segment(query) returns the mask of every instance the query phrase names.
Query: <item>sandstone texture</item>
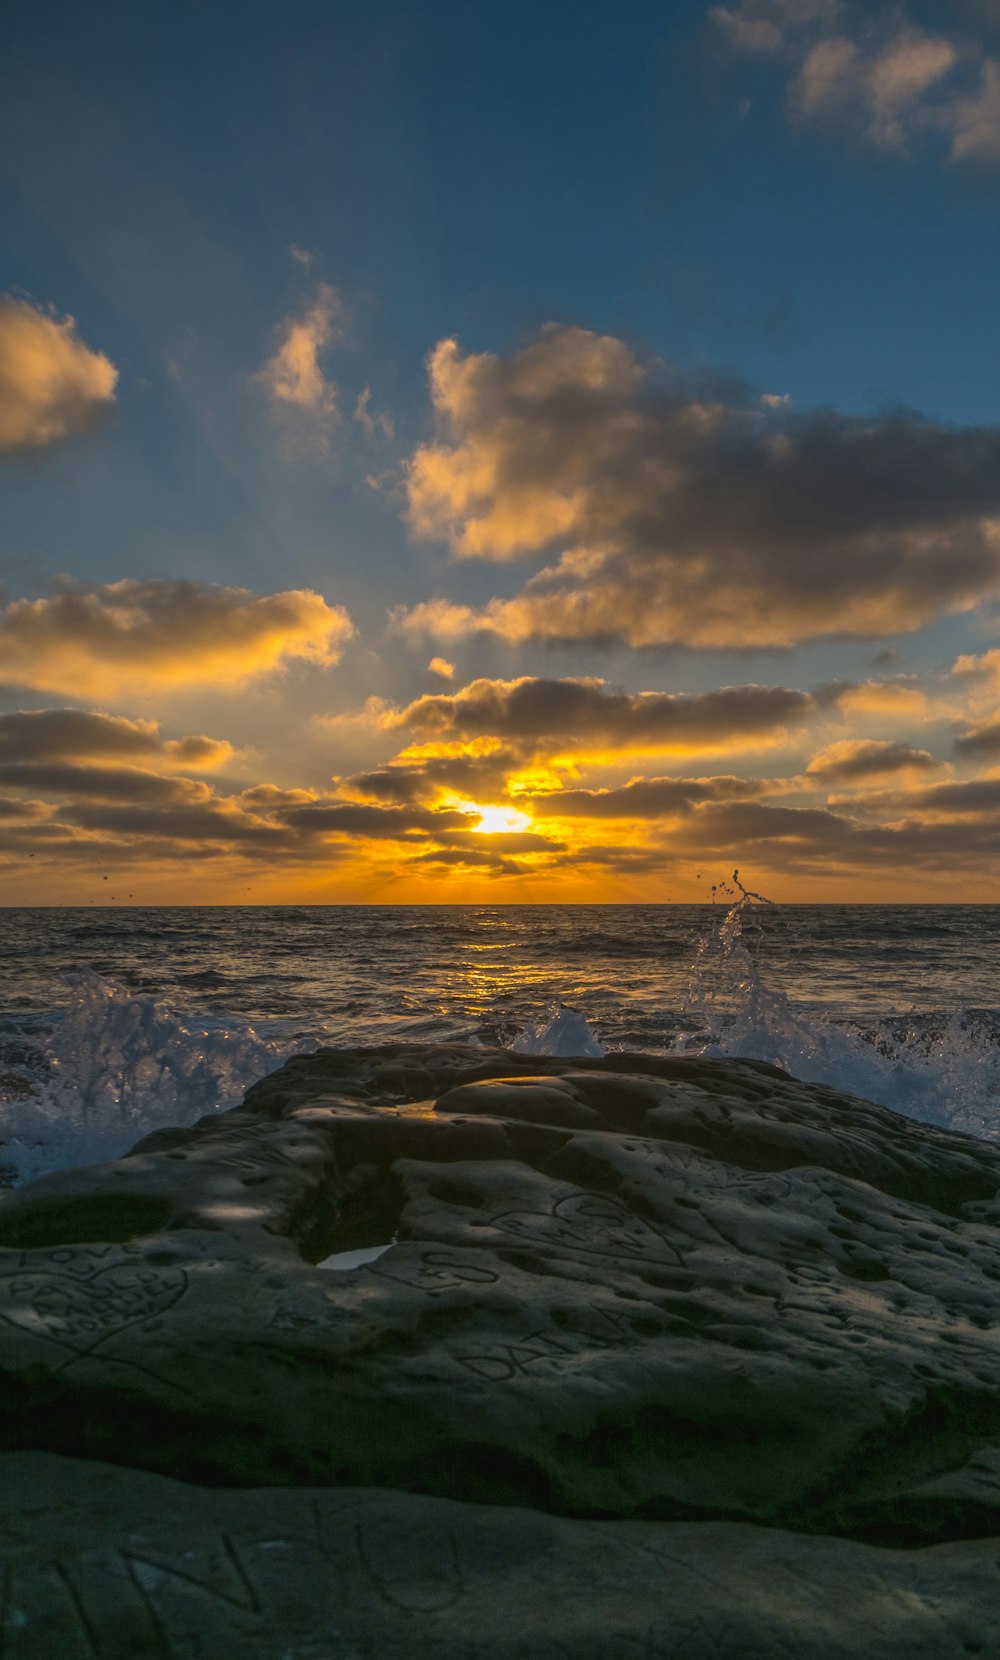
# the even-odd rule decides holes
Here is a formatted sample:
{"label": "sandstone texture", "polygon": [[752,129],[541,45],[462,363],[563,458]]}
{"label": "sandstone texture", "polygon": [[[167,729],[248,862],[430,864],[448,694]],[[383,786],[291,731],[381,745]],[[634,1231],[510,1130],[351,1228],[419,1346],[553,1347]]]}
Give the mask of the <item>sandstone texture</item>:
{"label": "sandstone texture", "polygon": [[[228,1616],[246,1655],[573,1656],[628,1660],[786,1655],[816,1660],[852,1655],[1000,1656],[1000,1151],[756,1064],[618,1055],[575,1061],[448,1046],[396,1045],[302,1057],[254,1087],[239,1110],[150,1137],[117,1163],[43,1179],[0,1201],[0,1385],[8,1503],[21,1531],[0,1630],[24,1654],[63,1656],[41,1586],[62,1572],[95,1655],[116,1653],[86,1620],[157,1630],[120,1653],[220,1654],[203,1633]],[[364,1578],[399,1579],[425,1602],[455,1551],[461,1594],[414,1623]],[[345,1273],[317,1266],[332,1254],[387,1245],[381,1256]],[[293,1586],[271,1569],[301,1540]],[[84,1590],[95,1527],[108,1553]],[[514,1586],[521,1627],[505,1619]]]}

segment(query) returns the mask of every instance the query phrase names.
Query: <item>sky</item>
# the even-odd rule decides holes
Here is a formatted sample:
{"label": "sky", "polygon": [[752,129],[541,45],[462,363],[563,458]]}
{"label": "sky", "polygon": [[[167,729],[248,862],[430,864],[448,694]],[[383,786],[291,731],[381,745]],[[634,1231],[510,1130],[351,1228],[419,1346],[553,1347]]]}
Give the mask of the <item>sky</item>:
{"label": "sky", "polygon": [[0,904],[697,902],[732,874],[779,902],[1000,902],[1000,0],[863,5],[847,0],[363,0],[40,4],[9,20],[0,82]]}

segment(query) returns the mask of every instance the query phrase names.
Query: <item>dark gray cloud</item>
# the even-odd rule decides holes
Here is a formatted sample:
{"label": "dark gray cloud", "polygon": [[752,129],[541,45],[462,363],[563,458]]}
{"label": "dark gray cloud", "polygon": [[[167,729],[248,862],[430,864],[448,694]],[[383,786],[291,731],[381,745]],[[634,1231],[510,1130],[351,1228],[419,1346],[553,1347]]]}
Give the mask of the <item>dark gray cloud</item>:
{"label": "dark gray cloud", "polygon": [[419,698],[390,718],[387,723],[425,738],[468,739],[486,735],[531,745],[619,746],[625,749],[720,748],[774,735],[809,718],[815,706],[809,694],[784,687],[736,686],[698,694],[643,693],[628,694],[608,689],[602,680],[582,678],[549,679],[525,677],[511,681],[478,679],[455,694],[431,694]]}
{"label": "dark gray cloud", "polygon": [[495,854],[521,854],[539,852],[563,851],[566,844],[530,830],[495,831],[485,834],[473,829],[460,830],[444,830],[435,835],[435,840],[445,847],[474,850],[486,843]]}
{"label": "dark gray cloud", "polygon": [[165,805],[154,807],[131,805],[105,805],[89,802],[61,809],[60,818],[66,823],[83,829],[128,837],[157,837],[166,842],[253,844],[277,849],[292,847],[293,839],[284,828],[254,820],[232,809],[225,800],[216,799],[192,804]]}
{"label": "dark gray cloud", "polygon": [[774,787],[768,781],[720,776],[705,779],[652,778],[634,780],[619,788],[601,790],[571,789],[515,798],[520,807],[532,806],[541,817],[623,820],[653,819],[683,811],[698,803],[759,795]]}
{"label": "dark gray cloud", "polygon": [[808,763],[806,772],[819,782],[855,781],[908,769],[929,770],[940,764],[929,751],[915,748],[904,743],[882,740],[845,740],[831,745]]}
{"label": "dark gray cloud", "polygon": [[918,808],[948,815],[995,813],[1000,809],[1000,778],[946,783],[918,793],[907,799]]}
{"label": "dark gray cloud", "polygon": [[499,876],[514,875],[524,875],[526,868],[523,863],[495,851],[468,848],[464,849],[435,849],[417,855],[407,861],[409,865],[419,867],[436,866],[453,869],[467,867]]}
{"label": "dark gray cloud", "polygon": [[951,876],[962,861],[994,861],[1000,854],[1000,817],[983,792],[968,795],[966,786],[940,786],[933,790],[885,798],[880,804],[884,809],[907,802],[910,812],[900,821],[887,824],[864,823],[837,811],[779,807],[743,802],[695,807],[689,818],[670,832],[669,851],[706,861],[739,859],[742,864],[788,876],[859,876],[880,872],[893,876],[925,870]]}
{"label": "dark gray cloud", "polygon": [[852,836],[853,827],[849,820],[827,810],[773,806],[749,801],[727,804],[710,804],[694,811],[684,825],[678,829],[673,843],[702,851],[718,852],[742,849],[763,841],[785,845],[799,843],[836,849]]}
{"label": "dark gray cloud", "polygon": [[77,761],[113,757],[161,757],[168,763],[198,768],[222,765],[232,757],[232,747],[226,742],[199,735],[164,741],[156,721],[131,719],[75,708],[55,708],[32,711],[19,711],[0,715],[0,760],[36,762],[59,760]]}
{"label": "dark gray cloud", "polygon": [[446,600],[427,602],[401,619],[404,628],[445,638],[487,632],[515,642],[531,638],[654,646],[676,642],[705,647],[782,646],[831,633],[873,636],[917,628],[941,613],[966,608],[1000,591],[1000,427],[951,427],[904,409],[863,416],[766,406],[739,387],[665,388],[621,341],[554,325],[512,357],[463,354],[455,342],[442,342],[431,359],[432,389],[443,437],[415,452],[409,474],[410,520],[417,534],[446,538],[460,557],[501,560],[557,553],[557,562],[536,574],[513,599],[496,599],[479,612]]}
{"label": "dark gray cloud", "polygon": [[17,761],[0,763],[0,785],[50,793],[65,797],[81,798],[98,801],[117,801],[141,803],[186,803],[207,801],[211,793],[207,785],[202,782],[131,767],[108,767],[60,762],[35,764]]}
{"label": "dark gray cloud", "polygon": [[442,790],[449,790],[474,799],[491,798],[503,789],[508,773],[523,762],[523,752],[511,747],[502,747],[483,755],[434,756],[411,762],[401,762],[367,772],[356,774],[339,782],[353,794],[402,805],[413,804],[432,799]]}
{"label": "dark gray cloud", "polygon": [[1000,756],[1000,721],[995,721],[964,730],[955,738],[955,747],[956,754],[987,757]]}
{"label": "dark gray cloud", "polygon": [[332,833],[378,839],[397,839],[417,834],[436,834],[440,831],[469,827],[469,816],[458,811],[387,807],[340,801],[327,801],[292,807],[280,813],[281,821],[291,829],[308,834]]}
{"label": "dark gray cloud", "polygon": [[51,807],[45,802],[4,797],[0,797],[0,821],[11,822],[35,823],[47,819],[52,811]]}

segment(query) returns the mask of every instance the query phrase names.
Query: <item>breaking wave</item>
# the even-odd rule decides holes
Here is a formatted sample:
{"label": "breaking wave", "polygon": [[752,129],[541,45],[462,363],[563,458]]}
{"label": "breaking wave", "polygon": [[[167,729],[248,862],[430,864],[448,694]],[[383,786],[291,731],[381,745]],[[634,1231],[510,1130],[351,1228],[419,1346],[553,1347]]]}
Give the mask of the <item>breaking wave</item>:
{"label": "breaking wave", "polygon": [[92,971],[67,975],[68,1003],[51,1033],[33,1033],[27,1025],[18,1039],[6,1041],[0,1095],[8,1128],[0,1147],[0,1173],[6,1186],[18,1183],[59,1168],[101,1162],[121,1155],[155,1127],[191,1124],[204,1115],[236,1105],[251,1082],[277,1067],[288,1054],[304,1047],[261,1038],[251,1026],[233,1028],[183,1022],[152,996],[135,996]]}
{"label": "breaking wave", "polygon": [[[169,994],[126,987],[104,973],[78,969],[62,976],[60,1006],[51,1010],[52,975],[0,1027],[0,1185],[18,1183],[60,1168],[116,1158],[156,1127],[188,1124],[238,1103],[249,1084],[322,1040],[351,1045],[404,1039],[504,1043],[522,1055],[593,1056],[616,1050],[761,1059],[802,1078],[865,1097],[909,1116],[989,1139],[1000,1138],[1000,1013],[993,1007],[955,1007],[884,1013],[890,998],[865,991],[866,954],[859,957],[843,918],[788,913],[742,887],[737,876],[716,905],[680,915],[657,907],[608,910],[597,927],[595,914],[463,912],[436,926],[402,912],[374,920],[337,917],[332,951],[320,916],[266,918],[274,936],[288,943],[287,967],[268,949],[243,976],[259,1003],[236,1017],[246,957],[239,956],[239,918],[214,969],[202,954],[227,924],[185,919],[181,967],[166,917],[160,986],[172,964]],[[901,913],[879,914],[877,939],[900,984],[915,983],[930,951],[947,949],[978,965],[971,981],[939,976],[940,987],[991,992],[997,921],[968,920]],[[826,977],[863,988],[848,1010],[809,1003],[780,984],[802,986],[814,989]],[[150,949],[140,916],[117,923],[148,972]],[[590,945],[583,974],[574,949],[582,933]],[[187,1011],[192,994],[211,1006],[212,1013]],[[626,942],[638,964],[632,974],[621,953]],[[458,933],[471,942],[463,959]]]}

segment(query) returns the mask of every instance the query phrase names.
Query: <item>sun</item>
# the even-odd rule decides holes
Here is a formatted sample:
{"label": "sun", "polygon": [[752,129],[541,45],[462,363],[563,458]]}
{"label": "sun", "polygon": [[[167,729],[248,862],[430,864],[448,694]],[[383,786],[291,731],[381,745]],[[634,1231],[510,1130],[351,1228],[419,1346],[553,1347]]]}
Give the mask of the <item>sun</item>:
{"label": "sun", "polygon": [[463,805],[464,810],[478,814],[480,821],[473,827],[474,833],[487,834],[519,833],[530,827],[532,821],[528,815],[519,810],[492,805],[482,805],[470,802]]}

